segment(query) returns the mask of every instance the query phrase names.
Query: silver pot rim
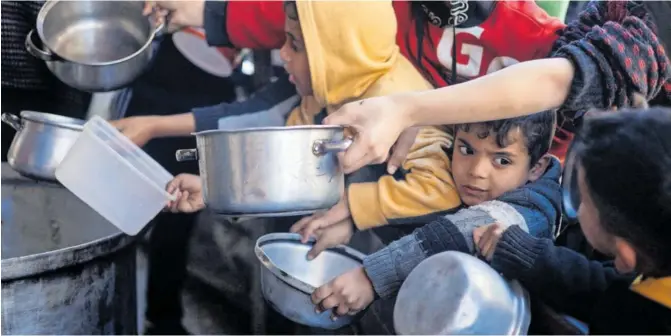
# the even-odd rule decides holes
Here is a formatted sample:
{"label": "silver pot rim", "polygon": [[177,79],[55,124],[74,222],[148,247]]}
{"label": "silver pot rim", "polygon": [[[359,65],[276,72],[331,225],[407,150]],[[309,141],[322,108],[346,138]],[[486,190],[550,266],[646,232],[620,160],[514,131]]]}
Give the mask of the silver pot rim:
{"label": "silver pot rim", "polygon": [[49,125],[61,128],[77,131],[83,131],[83,127],[86,122],[85,120],[67,117],[54,114],[40,112],[30,111],[21,111],[20,115],[21,119],[29,120],[30,121]]}
{"label": "silver pot rim", "polygon": [[[317,288],[305,282],[282,270],[274,263],[270,259],[263,250],[262,246],[275,241],[290,241],[300,243],[301,235],[294,233],[272,233],[261,236],[257,239],[254,250],[257,257],[263,266],[275,276],[290,286],[310,296]],[[345,245],[340,245],[326,250],[323,253],[330,251],[350,258],[362,263],[366,255],[356,250]],[[314,244],[315,241],[312,237],[307,244]]]}
{"label": "silver pot rim", "polygon": [[234,129],[220,129],[208,130],[197,132],[190,133],[194,136],[200,136],[214,134],[222,134],[220,133],[229,134],[247,133],[256,132],[264,132],[285,131],[308,130],[344,130],[344,126],[338,125],[302,125],[298,126],[279,126],[257,127]]}
{"label": "silver pot rim", "polygon": [[[2,282],[8,281],[38,274],[62,268],[68,266],[79,265],[94,259],[103,255],[108,255],[114,253],[128,246],[135,241],[134,237],[126,235],[122,232],[118,232],[110,235],[80,244],[49,251],[6,259],[2,259],[1,263],[2,271],[1,278]],[[32,267],[25,267],[29,265]]]}
{"label": "silver pot rim", "polygon": [[136,57],[145,51],[150,46],[156,35],[158,29],[153,29],[144,45],[132,54],[117,60],[105,62],[82,62],[76,61],[55,52],[54,49],[45,38],[43,30],[44,25],[50,10],[60,2],[69,1],[67,0],[48,0],[43,6],[38,13],[36,24],[36,29],[43,45],[47,47],[49,51],[57,55],[61,59],[71,63],[88,66],[99,67],[120,64]]}

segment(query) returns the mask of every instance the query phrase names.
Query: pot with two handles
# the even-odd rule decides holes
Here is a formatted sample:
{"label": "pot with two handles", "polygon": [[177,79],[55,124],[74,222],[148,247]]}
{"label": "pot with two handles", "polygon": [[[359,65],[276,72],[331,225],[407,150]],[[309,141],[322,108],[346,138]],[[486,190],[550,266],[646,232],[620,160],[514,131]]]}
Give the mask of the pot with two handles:
{"label": "pot with two handles", "polygon": [[[94,92],[112,91],[128,85],[144,72],[152,58],[153,39],[162,33],[164,24],[154,25],[153,20],[143,15],[145,1],[108,1],[88,0],[76,1],[50,0],[45,3],[38,14],[36,28],[28,33],[25,43],[27,51],[45,62],[48,69],[60,80],[71,87],[85,91]],[[35,30],[41,42],[36,44]]]}
{"label": "pot with two handles", "polygon": [[14,128],[17,132],[10,146],[7,156],[8,163],[15,170],[22,175],[35,179],[56,182],[55,170],[82,132],[85,121],[53,114],[28,111],[21,111],[20,117],[7,113],[1,114],[2,121]]}
{"label": "pot with two handles", "polygon": [[212,130],[195,133],[197,145],[197,149],[183,149],[176,152],[177,161],[198,160],[204,195],[206,205],[215,212],[221,214],[257,214],[294,215],[330,208],[338,202],[344,191],[344,175],[338,164],[336,153],[347,149],[351,143],[351,139],[345,139],[343,126],[312,125],[306,126],[250,128],[237,130]]}

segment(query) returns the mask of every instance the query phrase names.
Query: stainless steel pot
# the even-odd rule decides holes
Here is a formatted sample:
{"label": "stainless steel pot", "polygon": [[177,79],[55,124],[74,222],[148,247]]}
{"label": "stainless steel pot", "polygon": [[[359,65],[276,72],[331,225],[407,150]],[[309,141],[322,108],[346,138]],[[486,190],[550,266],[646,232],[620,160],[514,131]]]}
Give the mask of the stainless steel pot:
{"label": "stainless steel pot", "polygon": [[36,28],[43,48],[38,47],[33,41],[35,29],[29,32],[25,42],[28,52],[45,62],[50,71],[63,82],[70,86],[81,90],[95,92],[112,91],[127,85],[141,75],[150,62],[152,55],[152,41],[162,29],[163,25],[155,27],[148,18],[143,15],[144,1],[77,1],[49,0],[41,9],[37,18]]}
{"label": "stainless steel pot", "polygon": [[301,211],[311,211],[329,208],[337,203],[341,196],[344,188],[344,176],[338,165],[336,153],[344,150],[351,144],[351,140],[344,138],[343,128],[338,126],[314,125],[308,126],[253,128],[237,130],[214,130],[195,133],[198,149],[177,150],[176,155],[177,161],[198,160],[206,205],[214,211],[221,214],[289,213]]}
{"label": "stainless steel pot", "polygon": [[55,170],[83,130],[84,120],[71,118],[52,114],[27,111],[21,111],[21,118],[9,113],[2,113],[1,120],[16,129],[17,133],[11,143],[7,156],[9,165],[16,171],[25,176],[36,179],[52,181],[56,181]]}
{"label": "stainless steel pot", "polygon": [[400,335],[527,335],[531,317],[528,294],[517,281],[507,281],[485,262],[473,256],[455,251],[448,251],[431,256],[416,266],[402,284],[397,296],[393,316],[395,332]]}
{"label": "stainless steel pot", "polygon": [[346,326],[353,322],[358,316],[341,316],[336,321],[331,320],[332,311],[326,311],[319,314],[315,313],[315,306],[311,301],[310,296],[315,289],[327,283],[338,276],[362,265],[365,255],[355,250],[343,245],[323,251],[318,257],[311,261],[307,260],[306,256],[311,247],[312,243],[306,244],[301,243],[299,234],[279,233],[265,234],[256,241],[255,253],[261,264],[261,284],[263,296],[275,310],[290,320],[307,326],[333,330]]}

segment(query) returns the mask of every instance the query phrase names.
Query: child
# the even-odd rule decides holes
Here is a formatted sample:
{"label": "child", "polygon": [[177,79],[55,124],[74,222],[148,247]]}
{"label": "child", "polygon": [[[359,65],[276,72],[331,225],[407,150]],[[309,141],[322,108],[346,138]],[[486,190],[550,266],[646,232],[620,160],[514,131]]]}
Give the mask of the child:
{"label": "child", "polygon": [[594,248],[615,257],[614,268],[595,261],[566,248],[554,246],[551,240],[532,237],[517,227],[504,228],[496,224],[478,229],[474,234],[475,242],[492,267],[509,278],[518,279],[529,292],[556,310],[587,322],[591,334],[671,334],[671,211],[671,109],[657,107],[648,110],[632,109],[617,113],[593,115],[587,117],[575,141],[574,148],[581,202],[578,213],[580,225],[587,239]]}
{"label": "child", "polygon": [[561,210],[560,203],[561,197],[559,179],[561,172],[559,161],[547,154],[552,139],[556,116],[553,110],[516,118],[457,126],[452,160],[453,176],[459,194],[466,208],[428,224],[377,252],[366,257],[362,267],[339,276],[313,293],[313,301],[321,309],[330,309],[337,306],[336,316],[363,309],[374,300],[375,293],[383,299],[392,297],[412,270],[423,260],[434,254],[448,250],[457,250],[472,253],[476,250],[470,238],[475,228],[500,221],[506,225],[518,225],[533,236],[551,238],[553,227]]}
{"label": "child", "polygon": [[[289,115],[287,125],[319,124],[326,114],[346,102],[362,98],[409,91],[425,90],[431,87],[400,52],[395,43],[396,22],[391,1],[352,2],[296,1],[285,3],[286,19],[285,23],[286,41],[280,52],[292,82],[303,99]],[[401,171],[393,176],[375,167],[367,167],[348,176],[346,190],[340,202],[324,213],[308,217],[295,228],[306,226],[305,236],[311,236],[320,223],[330,227],[321,231],[316,235],[321,238],[319,248],[346,243],[354,232],[354,226],[362,230],[386,224],[391,221],[400,223],[433,213],[456,209],[461,203],[450,174],[450,162],[446,151],[451,142],[451,137],[445,130],[435,127],[427,127],[420,130],[413,148]],[[180,181],[173,181],[177,187]]]}

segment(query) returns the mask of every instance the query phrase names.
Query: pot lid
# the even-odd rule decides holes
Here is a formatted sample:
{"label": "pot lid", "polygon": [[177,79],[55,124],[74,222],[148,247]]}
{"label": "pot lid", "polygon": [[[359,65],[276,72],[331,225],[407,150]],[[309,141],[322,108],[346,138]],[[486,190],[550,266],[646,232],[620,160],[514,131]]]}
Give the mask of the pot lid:
{"label": "pot lid", "polygon": [[201,69],[215,76],[225,78],[231,75],[234,67],[230,59],[227,58],[223,51],[215,47],[210,47],[207,43],[202,29],[197,29],[187,28],[172,35],[175,47],[192,63]]}

